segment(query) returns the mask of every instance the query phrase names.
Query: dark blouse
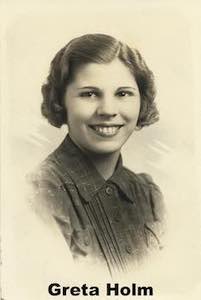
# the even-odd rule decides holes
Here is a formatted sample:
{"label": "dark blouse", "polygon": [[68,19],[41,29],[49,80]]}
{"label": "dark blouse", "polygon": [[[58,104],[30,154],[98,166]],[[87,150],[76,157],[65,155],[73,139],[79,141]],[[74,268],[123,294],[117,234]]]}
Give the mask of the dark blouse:
{"label": "dark blouse", "polygon": [[126,271],[130,268],[134,268],[149,254],[151,249],[161,249],[161,244],[160,239],[162,231],[163,215],[164,211],[162,198],[160,190],[153,182],[150,176],[146,174],[135,174],[123,166],[121,155],[118,161],[116,169],[114,173],[108,180],[104,180],[90,161],[86,156],[72,141],[68,135],[63,142],[41,165],[39,171],[32,176],[32,180],[37,196],[35,201],[35,205],[37,210],[41,216],[47,216],[54,219],[58,225],[64,237],[73,256],[77,260],[85,260],[88,262],[100,262],[108,269],[110,273],[122,271]]}

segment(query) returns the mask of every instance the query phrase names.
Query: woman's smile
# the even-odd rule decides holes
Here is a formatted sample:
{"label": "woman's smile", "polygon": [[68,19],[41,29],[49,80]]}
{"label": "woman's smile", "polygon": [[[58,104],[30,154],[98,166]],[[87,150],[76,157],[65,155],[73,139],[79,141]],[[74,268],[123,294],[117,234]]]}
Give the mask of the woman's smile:
{"label": "woman's smile", "polygon": [[133,76],[125,65],[119,59],[115,59],[111,62],[106,64],[99,64],[93,63],[85,64],[76,71],[73,82],[67,86],[65,97],[65,104],[67,112],[67,120],[70,136],[75,143],[82,148],[91,152],[100,153],[106,153],[119,152],[121,148],[133,131],[136,126],[139,114],[140,106],[140,96],[137,84]]}
{"label": "woman's smile", "polygon": [[103,137],[112,137],[116,135],[119,131],[120,129],[123,125],[114,124],[108,125],[110,124],[98,124],[94,125],[89,125],[89,129],[90,127],[94,132],[95,130],[95,133]]}

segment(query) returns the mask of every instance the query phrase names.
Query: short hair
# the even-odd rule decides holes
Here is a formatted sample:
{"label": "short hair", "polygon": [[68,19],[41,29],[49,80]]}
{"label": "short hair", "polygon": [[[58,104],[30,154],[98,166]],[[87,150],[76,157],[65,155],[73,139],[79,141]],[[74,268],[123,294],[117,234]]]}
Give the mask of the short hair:
{"label": "short hair", "polygon": [[41,106],[42,115],[47,118],[50,124],[58,128],[67,123],[67,114],[63,99],[69,83],[73,81],[73,78],[76,71],[80,66],[89,63],[96,63],[101,64],[112,62],[115,58],[119,58],[130,71],[137,83],[140,95],[140,110],[137,125],[139,129],[154,123],[159,120],[159,114],[154,101],[156,93],[153,74],[146,64],[138,50],[132,49],[126,44],[125,44],[111,36],[103,34],[87,34],[80,37],[73,39],[57,53],[51,63],[48,77],[46,83],[42,85],[43,102]]}

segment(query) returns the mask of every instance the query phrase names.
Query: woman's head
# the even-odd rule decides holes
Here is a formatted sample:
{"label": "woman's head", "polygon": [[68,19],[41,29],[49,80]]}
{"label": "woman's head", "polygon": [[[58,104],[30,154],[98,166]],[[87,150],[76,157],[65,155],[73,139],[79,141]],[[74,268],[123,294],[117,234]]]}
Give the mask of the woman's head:
{"label": "woman's head", "polygon": [[140,53],[136,50],[110,36],[102,34],[87,34],[72,40],[57,53],[51,64],[50,72],[46,82],[42,87],[43,100],[42,107],[42,113],[54,127],[60,127],[64,124],[67,124],[67,113],[64,98],[69,85],[73,82],[77,72],[85,65],[92,63],[101,64],[106,64],[110,63],[117,58],[128,68],[137,84],[140,96],[140,110],[137,122],[137,127],[140,128],[152,124],[158,120],[158,112],[154,102],[155,94],[155,90],[153,74],[148,68]]}

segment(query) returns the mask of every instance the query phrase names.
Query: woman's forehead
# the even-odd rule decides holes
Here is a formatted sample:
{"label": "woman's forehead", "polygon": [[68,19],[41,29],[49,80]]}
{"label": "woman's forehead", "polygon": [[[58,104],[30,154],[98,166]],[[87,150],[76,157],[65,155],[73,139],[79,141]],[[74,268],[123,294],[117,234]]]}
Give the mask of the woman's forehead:
{"label": "woman's forehead", "polygon": [[111,83],[125,85],[123,86],[132,85],[136,85],[136,83],[134,77],[131,73],[128,67],[121,61],[117,58],[114,59],[114,60],[109,63],[97,64],[99,63],[88,63],[83,65],[78,68],[74,75],[74,79],[72,83],[77,86],[99,85],[103,85],[103,86]]}

